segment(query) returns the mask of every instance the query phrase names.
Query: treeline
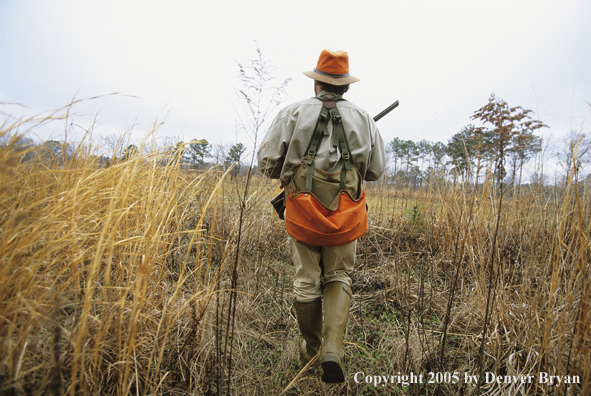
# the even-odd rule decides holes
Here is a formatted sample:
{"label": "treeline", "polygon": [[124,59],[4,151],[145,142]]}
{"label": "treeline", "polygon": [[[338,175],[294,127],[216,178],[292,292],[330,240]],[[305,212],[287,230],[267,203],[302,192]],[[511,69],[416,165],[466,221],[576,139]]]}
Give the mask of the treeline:
{"label": "treeline", "polygon": [[[483,170],[494,169],[494,163],[498,158],[498,138],[493,130],[478,128],[473,125],[466,125],[446,143],[423,140],[417,142],[395,138],[387,144],[387,151],[391,168],[388,182],[409,187],[420,187],[425,183],[431,183],[435,181],[448,181],[454,183],[474,182],[477,186],[482,180]],[[516,134],[510,139],[505,148],[505,168],[509,167],[506,182],[519,186],[523,179],[523,167],[542,150],[542,138],[528,131],[526,133]]]}
{"label": "treeline", "polygon": [[[135,144],[122,145],[122,139],[111,138],[104,138],[101,147],[86,147],[79,144],[54,140],[49,140],[39,143],[30,138],[23,136],[19,137],[6,137],[0,144],[4,147],[10,146],[12,150],[23,152],[21,162],[36,160],[61,165],[73,159],[78,155],[82,154],[93,162],[99,167],[108,167],[115,163],[122,161],[127,161],[140,154],[147,154],[151,152],[158,153],[159,165],[164,166],[178,163],[182,168],[196,170],[206,170],[215,166],[226,170],[233,166],[231,174],[236,176],[241,170],[241,158],[246,149],[243,143],[237,143],[225,146],[219,145],[214,146],[204,139],[195,139],[187,143],[180,141],[173,145],[169,141],[159,146],[145,146],[141,149]],[[107,151],[106,153],[98,154],[94,152],[98,150]]]}
{"label": "treeline", "polygon": [[432,185],[455,183],[467,184],[478,187],[488,177],[508,185],[516,192],[526,180],[528,175],[524,175],[524,167],[534,158],[538,159],[533,173],[529,175],[529,184],[542,186],[546,183],[544,171],[556,169],[555,183],[560,184],[573,177],[579,182],[591,182],[591,174],[585,173],[591,161],[591,137],[586,133],[571,131],[545,153],[543,151],[543,139],[534,133],[541,128],[547,127],[541,121],[532,119],[529,114],[532,112],[519,107],[509,107],[507,103],[492,94],[488,104],[475,112],[471,119],[482,121],[485,126],[477,127],[471,124],[464,127],[446,143],[423,140],[417,142],[395,138],[386,144],[390,167],[387,178],[389,184],[418,188],[428,183]]}
{"label": "treeline", "polygon": [[178,142],[170,151],[171,161],[177,161],[184,165],[192,169],[208,169],[214,166],[222,166],[227,170],[230,166],[234,165],[232,173],[235,175],[240,173],[241,165],[241,159],[246,149],[243,143],[239,142],[230,146],[216,146],[215,151],[211,144],[206,139],[194,140],[188,143]]}

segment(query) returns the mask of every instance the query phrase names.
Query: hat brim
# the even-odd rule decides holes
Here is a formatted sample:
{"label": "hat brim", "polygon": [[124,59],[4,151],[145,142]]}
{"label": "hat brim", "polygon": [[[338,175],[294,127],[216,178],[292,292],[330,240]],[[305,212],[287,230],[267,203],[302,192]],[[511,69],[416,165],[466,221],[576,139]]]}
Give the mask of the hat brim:
{"label": "hat brim", "polygon": [[339,86],[351,84],[360,81],[359,78],[350,75],[346,77],[334,77],[328,76],[312,71],[303,72],[303,74],[310,78],[332,85]]}

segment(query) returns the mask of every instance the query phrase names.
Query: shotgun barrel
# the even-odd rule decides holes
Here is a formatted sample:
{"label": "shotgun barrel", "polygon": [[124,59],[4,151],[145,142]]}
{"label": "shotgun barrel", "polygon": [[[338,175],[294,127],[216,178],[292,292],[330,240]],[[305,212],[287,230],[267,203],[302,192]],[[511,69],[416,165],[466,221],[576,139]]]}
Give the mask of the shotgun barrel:
{"label": "shotgun barrel", "polygon": [[399,106],[399,102],[398,100],[385,109],[373,118],[376,122],[382,118],[394,109]]}

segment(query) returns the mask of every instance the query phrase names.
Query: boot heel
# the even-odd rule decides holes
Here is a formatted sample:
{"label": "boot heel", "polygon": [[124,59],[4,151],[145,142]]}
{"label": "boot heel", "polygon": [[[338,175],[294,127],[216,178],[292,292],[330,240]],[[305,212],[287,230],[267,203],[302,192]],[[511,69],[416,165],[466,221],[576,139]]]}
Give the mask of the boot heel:
{"label": "boot heel", "polygon": [[331,355],[333,356],[326,356],[323,360],[321,365],[323,370],[322,381],[326,383],[340,383],[345,381],[344,374],[341,363],[341,359],[337,356]]}

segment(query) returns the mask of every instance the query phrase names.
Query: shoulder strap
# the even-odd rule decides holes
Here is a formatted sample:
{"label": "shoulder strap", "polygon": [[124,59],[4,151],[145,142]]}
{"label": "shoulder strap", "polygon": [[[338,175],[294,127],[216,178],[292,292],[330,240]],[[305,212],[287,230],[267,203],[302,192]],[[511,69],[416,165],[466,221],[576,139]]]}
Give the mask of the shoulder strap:
{"label": "shoulder strap", "polygon": [[[350,170],[352,166],[349,147],[344,130],[342,122],[342,118],[337,108],[335,100],[322,97],[317,97],[324,102],[313,134],[306,152],[307,157],[306,162],[308,167],[305,190],[311,192],[313,177],[313,162],[323,137],[328,135],[328,124],[329,116],[333,123],[333,131],[332,142],[333,146],[340,148],[341,154],[343,161],[343,167],[341,172],[340,189],[346,189],[346,171]],[[336,100],[345,100],[343,98]]]}
{"label": "shoulder strap", "polygon": [[314,132],[313,133],[306,152],[306,163],[308,166],[305,189],[307,191],[311,191],[312,187],[313,173],[313,163],[319,147],[322,140],[323,136],[328,136],[328,120],[329,112],[323,103]]}

